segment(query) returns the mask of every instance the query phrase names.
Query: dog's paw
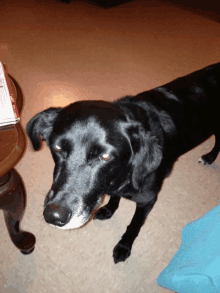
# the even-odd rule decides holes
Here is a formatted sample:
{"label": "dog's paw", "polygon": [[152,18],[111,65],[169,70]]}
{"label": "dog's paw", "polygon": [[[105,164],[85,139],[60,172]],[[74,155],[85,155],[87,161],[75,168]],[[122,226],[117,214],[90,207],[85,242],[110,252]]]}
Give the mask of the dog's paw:
{"label": "dog's paw", "polygon": [[204,165],[211,165],[215,160],[212,155],[208,154],[203,155],[199,160],[198,163],[202,163]]}
{"label": "dog's paw", "polygon": [[130,255],[131,253],[131,248],[125,244],[123,244],[119,242],[115,247],[113,251],[113,256],[115,264],[119,262],[125,261]]}
{"label": "dog's paw", "polygon": [[103,207],[102,207],[95,213],[94,218],[95,219],[103,220],[110,219],[112,217],[113,213],[112,211],[105,206]]}

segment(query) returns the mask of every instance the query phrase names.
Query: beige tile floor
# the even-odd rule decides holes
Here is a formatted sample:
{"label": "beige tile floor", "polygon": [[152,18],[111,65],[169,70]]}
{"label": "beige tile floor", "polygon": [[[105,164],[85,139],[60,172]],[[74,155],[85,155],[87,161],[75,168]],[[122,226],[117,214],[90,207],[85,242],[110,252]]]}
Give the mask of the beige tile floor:
{"label": "beige tile floor", "polygon": [[[140,0],[127,3],[107,10],[85,1],[72,1],[68,5],[55,0],[2,0],[0,4],[0,60],[6,63],[11,74],[18,82],[24,94],[24,106],[22,114],[22,122],[24,126],[34,114],[50,106],[63,106],[80,99],[99,99],[112,100],[123,95],[136,93],[158,86],[175,78],[220,60],[220,24],[205,13],[196,13],[161,0]],[[213,137],[178,160],[170,177],[166,179],[158,200],[134,245],[131,257],[125,263],[113,264],[112,250],[129,223],[135,210],[135,204],[123,199],[119,209],[111,219],[105,222],[93,221],[81,229],[70,231],[64,231],[51,227],[44,222],[42,214],[44,197],[51,185],[53,162],[48,149],[44,146],[41,152],[34,153],[29,145],[23,158],[17,167],[25,182],[27,191],[27,207],[21,227],[34,233],[37,239],[36,249],[31,255],[23,256],[12,244],[7,233],[2,214],[0,212],[0,293],[44,293],[54,292],[91,293],[142,292],[157,293],[171,292],[156,285],[156,278],[167,265],[181,244],[181,230],[188,223],[199,218],[220,202],[220,156],[211,167],[205,167],[197,163],[200,156],[212,148],[214,141]]]}

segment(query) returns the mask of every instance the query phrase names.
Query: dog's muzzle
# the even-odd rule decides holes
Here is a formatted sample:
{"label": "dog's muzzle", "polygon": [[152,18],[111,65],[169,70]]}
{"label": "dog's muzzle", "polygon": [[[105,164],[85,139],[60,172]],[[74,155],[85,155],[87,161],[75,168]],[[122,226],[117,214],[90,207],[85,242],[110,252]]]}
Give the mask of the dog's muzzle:
{"label": "dog's muzzle", "polygon": [[70,220],[72,215],[72,212],[65,207],[61,207],[54,204],[48,204],[44,210],[43,214],[46,222],[53,225],[60,227],[62,227],[66,225]]}

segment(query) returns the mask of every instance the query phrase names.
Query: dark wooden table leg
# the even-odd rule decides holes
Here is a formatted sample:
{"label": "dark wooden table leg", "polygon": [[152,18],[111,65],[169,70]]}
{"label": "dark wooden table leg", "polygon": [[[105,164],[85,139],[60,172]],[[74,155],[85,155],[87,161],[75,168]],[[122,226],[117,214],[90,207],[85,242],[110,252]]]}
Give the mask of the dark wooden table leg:
{"label": "dark wooden table leg", "polygon": [[12,170],[2,177],[0,179],[0,207],[4,212],[5,220],[8,231],[11,239],[15,246],[24,254],[29,254],[34,250],[34,246],[36,241],[35,236],[31,233],[20,230],[19,225],[25,210],[26,202],[26,194],[23,182],[20,175],[18,174],[16,170],[12,169]]}

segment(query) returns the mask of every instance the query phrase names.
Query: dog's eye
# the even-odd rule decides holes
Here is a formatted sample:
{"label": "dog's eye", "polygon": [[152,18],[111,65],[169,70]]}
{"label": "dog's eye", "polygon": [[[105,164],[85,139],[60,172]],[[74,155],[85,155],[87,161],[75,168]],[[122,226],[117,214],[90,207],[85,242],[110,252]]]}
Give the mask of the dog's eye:
{"label": "dog's eye", "polygon": [[60,146],[56,145],[55,145],[54,149],[59,152],[63,151],[62,150]]}
{"label": "dog's eye", "polygon": [[110,159],[110,155],[108,154],[103,154],[98,158],[103,161],[108,161]]}

